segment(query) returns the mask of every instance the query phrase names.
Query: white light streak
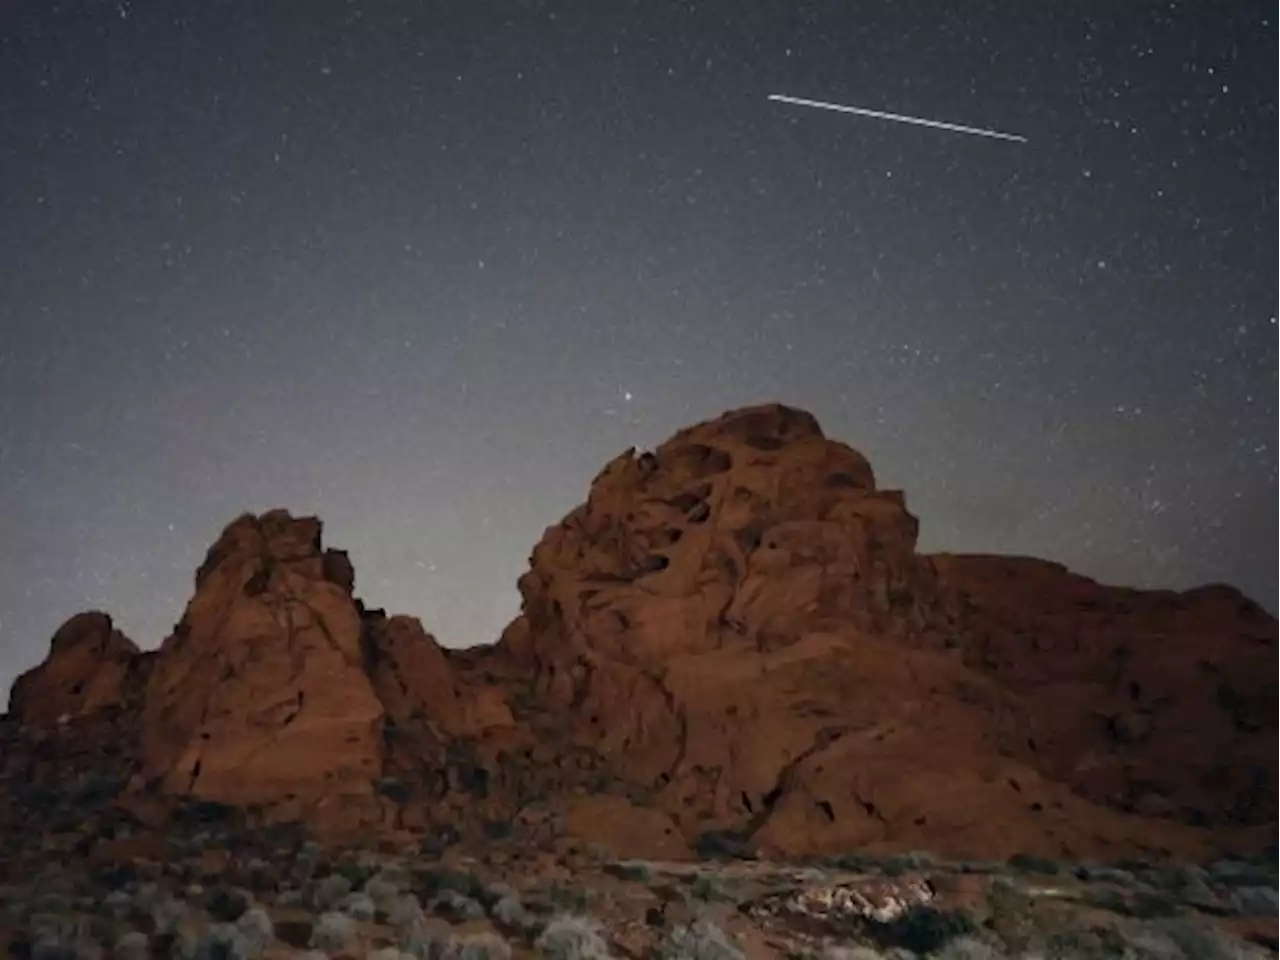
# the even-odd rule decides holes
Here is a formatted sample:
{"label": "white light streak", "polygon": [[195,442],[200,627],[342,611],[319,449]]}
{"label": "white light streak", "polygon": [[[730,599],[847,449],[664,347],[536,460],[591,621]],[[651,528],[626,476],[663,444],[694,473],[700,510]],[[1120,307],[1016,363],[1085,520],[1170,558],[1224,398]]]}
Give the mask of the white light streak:
{"label": "white light streak", "polygon": [[767,97],[772,101],[858,115],[956,132],[1022,143],[1027,143],[1027,138],[1017,135],[940,121],[902,115],[893,113],[775,94]]}

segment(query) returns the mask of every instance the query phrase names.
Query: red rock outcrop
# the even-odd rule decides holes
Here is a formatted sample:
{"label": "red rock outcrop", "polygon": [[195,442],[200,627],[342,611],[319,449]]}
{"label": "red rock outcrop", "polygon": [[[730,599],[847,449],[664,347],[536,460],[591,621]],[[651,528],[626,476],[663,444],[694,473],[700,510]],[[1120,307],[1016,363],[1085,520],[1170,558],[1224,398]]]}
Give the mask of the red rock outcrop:
{"label": "red rock outcrop", "polygon": [[197,574],[195,593],[175,631],[161,646],[146,690],[141,733],[142,765],[136,781],[166,794],[184,794],[230,804],[290,802],[301,812],[332,795],[372,795],[371,784],[381,770],[380,725],[384,711],[363,669],[360,614],[351,593],[350,567],[321,549],[319,520],[295,519],[278,510],[259,517],[243,516],[226,527]]}
{"label": "red rock outcrop", "polygon": [[46,661],[17,678],[11,692],[10,715],[23,724],[42,726],[73,720],[113,707],[122,707],[139,692],[142,663],[139,648],[115,627],[110,616],[97,610],[71,616],[54,634]]}
{"label": "red rock outcrop", "polygon": [[45,662],[15,683],[9,740],[44,736],[41,749],[12,752],[30,772],[57,752],[58,729],[127,741],[132,793],[153,806],[188,798],[255,807],[274,819],[302,818],[327,835],[378,829],[545,836],[548,825],[638,856],[676,854],[691,843],[745,843],[784,854],[916,848],[990,858],[1020,852],[1075,856],[1167,851],[1194,857],[1275,840],[1277,622],[1232,589],[1216,587],[1178,594],[1106,588],[1053,564],[1017,558],[918,555],[917,525],[900,492],[878,490],[870,464],[850,447],[826,438],[811,414],[771,404],[736,411],[681,431],[651,453],[619,455],[592,482],[586,501],[543,535],[520,582],[524,609],[495,647],[444,651],[416,619],[366,610],[354,596],[355,574],[345,554],[322,547],[320,521],[276,511],[233,521],[210,550],[181,623],[155,654],[141,654],[100,614],[81,615],[61,629]]}
{"label": "red rock outcrop", "polygon": [[[1187,824],[1220,828],[1274,822],[1276,769],[1275,690],[1276,625],[1240,599],[1209,611],[1195,594],[1174,601],[1174,617],[1152,620],[1138,592],[1109,590],[1056,568],[1035,582],[1006,583],[998,598],[975,599],[985,581],[1019,576],[1022,561],[918,556],[915,522],[897,491],[878,491],[865,458],[823,435],[811,415],[778,405],[740,410],[680,432],[650,454],[624,453],[595,478],[586,502],[544,535],[521,582],[525,611],[506,633],[500,651],[534,677],[538,699],[627,782],[642,784],[690,833],[712,825],[789,853],[873,846],[919,846],[950,852],[1084,852],[1138,845],[1191,850],[1212,842]],[[1234,727],[1205,662],[1236,679],[1226,700],[1245,706],[1254,728]],[[1081,590],[1112,611],[1082,632],[1070,613]],[[1058,626],[1043,632],[1009,632],[1010,607]],[[1146,749],[1152,735],[1165,729],[1171,743]],[[1202,757],[1188,767],[1174,762],[1178,753]]]}
{"label": "red rock outcrop", "polygon": [[1033,559],[983,556],[935,557],[943,582],[958,599],[959,629],[965,640],[965,663],[1020,695],[1032,708],[1027,734],[1008,743],[1012,752],[1088,799],[1122,810],[1204,824],[1257,824],[1275,820],[1276,810],[1277,621],[1234,588],[1218,585],[1182,592],[1133,590],[1103,586],[1055,564]]}

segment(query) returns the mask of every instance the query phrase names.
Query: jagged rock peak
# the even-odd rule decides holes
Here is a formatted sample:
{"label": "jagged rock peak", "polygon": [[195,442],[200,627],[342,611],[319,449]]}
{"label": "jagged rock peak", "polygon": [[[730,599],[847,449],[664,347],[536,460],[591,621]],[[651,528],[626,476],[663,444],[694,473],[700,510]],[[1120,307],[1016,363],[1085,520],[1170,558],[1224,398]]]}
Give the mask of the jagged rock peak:
{"label": "jagged rock peak", "polygon": [[102,611],[88,611],[71,616],[55,633],[50,644],[50,652],[43,663],[19,676],[12,686],[9,712],[23,724],[43,725],[72,719],[120,704],[124,694],[122,687],[140,653],[138,646],[115,627],[111,617]]}
{"label": "jagged rock peak", "polygon": [[[280,564],[303,565],[314,569],[320,578],[341,586],[348,594],[354,590],[354,570],[345,551],[323,548],[323,522],[316,516],[295,517],[285,509],[277,508],[258,515],[244,513],[227,525],[209,550],[195,577],[195,586],[198,591],[209,578],[230,571],[230,576],[238,576],[247,566],[254,568],[254,576],[270,578],[272,567]],[[266,582],[251,585],[250,589],[265,588]]]}

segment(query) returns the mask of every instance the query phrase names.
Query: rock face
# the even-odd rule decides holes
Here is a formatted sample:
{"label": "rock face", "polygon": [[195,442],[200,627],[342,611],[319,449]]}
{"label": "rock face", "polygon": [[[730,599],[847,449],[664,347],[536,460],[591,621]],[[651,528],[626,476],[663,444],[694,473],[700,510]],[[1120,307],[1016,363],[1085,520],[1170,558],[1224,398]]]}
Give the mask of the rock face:
{"label": "rock face", "polygon": [[1088,799],[1120,809],[1201,824],[1259,824],[1275,819],[1276,803],[1277,624],[1263,609],[1229,586],[1211,586],[1181,593],[1107,588],[1054,564],[1032,559],[970,556],[935,558],[948,589],[959,598],[966,665],[993,678],[1031,705],[1029,736],[1012,744],[1018,755]]}
{"label": "rock face", "polygon": [[[543,535],[520,582],[524,609],[493,648],[443,650],[416,619],[367,610],[354,596],[355,576],[345,554],[322,547],[320,521],[278,511],[233,521],[209,552],[179,626],[155,654],[142,654],[99,613],[72,618],[56,636],[48,659],[15,683],[7,737],[112,736],[129,745],[129,795],[162,804],[190,798],[254,808],[275,819],[302,819],[326,834],[387,829],[490,838],[515,831],[530,843],[562,831],[638,855],[745,846],[786,854],[903,849],[994,858],[1018,852],[1082,856],[1164,851],[1193,856],[1275,842],[1277,622],[1235,591],[1220,586],[1179,594],[1106,588],[1053,564],[1021,558],[918,555],[916,522],[899,491],[878,490],[870,464],[852,448],[826,438],[811,414],[773,404],[739,410],[682,431],[652,452],[621,454],[592,482],[586,501]],[[82,756],[45,748],[20,753],[48,781],[40,756]]]}
{"label": "rock face", "polygon": [[102,612],[92,611],[75,615],[63,624],[52,639],[49,654],[44,663],[17,678],[11,692],[10,715],[23,724],[43,726],[88,716],[111,708],[122,707],[139,693],[144,663],[138,647],[114,627],[111,617]]}
{"label": "rock face", "polygon": [[[1204,597],[1108,590],[1053,565],[995,558],[922,557],[914,553],[917,525],[897,491],[878,491],[866,459],[824,435],[806,412],[773,406],[741,410],[681,432],[651,454],[622,454],[596,478],[586,502],[544,535],[521,582],[525,611],[504,637],[503,651],[535,677],[538,697],[628,781],[641,783],[689,830],[713,826],[786,853],[904,844],[952,852],[1081,851],[1138,837],[1156,847],[1199,843],[1174,823],[1222,826],[1273,821],[1275,798],[1275,686],[1276,624],[1237,594],[1208,610]],[[1255,727],[1240,731],[1223,703],[1245,710]]]}
{"label": "rock face", "polygon": [[287,802],[302,810],[328,795],[368,795],[381,768],[380,725],[384,711],[363,669],[360,614],[351,593],[350,567],[340,555],[322,551],[319,521],[274,511],[259,518],[244,515],[226,528],[197,574],[194,595],[173,635],[161,647],[147,686],[141,731],[142,765],[135,785],[231,804]]}

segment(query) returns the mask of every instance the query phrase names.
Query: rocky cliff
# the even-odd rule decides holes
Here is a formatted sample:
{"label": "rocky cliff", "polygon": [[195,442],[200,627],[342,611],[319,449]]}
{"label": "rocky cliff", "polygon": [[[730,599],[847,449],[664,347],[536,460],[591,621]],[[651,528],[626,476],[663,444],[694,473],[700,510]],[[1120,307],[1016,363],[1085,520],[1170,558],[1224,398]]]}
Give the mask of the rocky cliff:
{"label": "rocky cliff", "polygon": [[47,660],[15,682],[0,775],[55,788],[88,764],[93,742],[111,742],[111,795],[154,811],[192,799],[242,807],[272,821],[302,820],[324,835],[395,831],[459,838],[571,834],[608,844],[623,855],[674,856],[695,847],[747,847],[784,854],[920,848],[956,855],[1172,853],[1193,856],[1275,842],[1277,621],[1227,586],[1177,593],[1107,588],[1048,562],[1017,558],[917,554],[917,524],[900,492],[880,490],[866,458],[824,434],[811,414],[774,404],[735,411],[679,432],[652,452],[621,454],[592,481],[586,501],[543,535],[520,582],[524,610],[492,648],[443,650],[415,619],[364,609],[347,555],[322,546],[320,521],[278,511],[235,519],[210,550],[178,626],[155,653],[142,653],[99,612],[75,616],[55,635]]}

